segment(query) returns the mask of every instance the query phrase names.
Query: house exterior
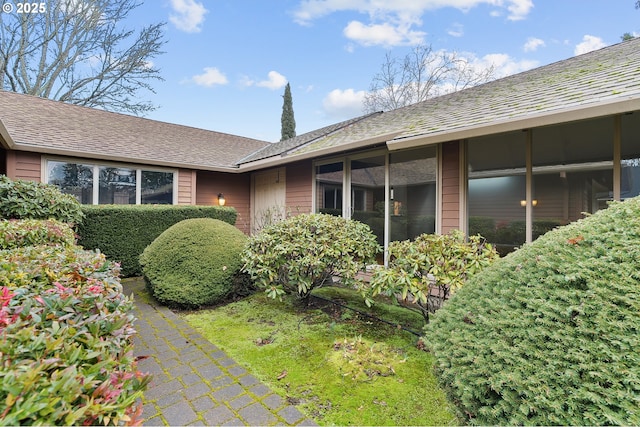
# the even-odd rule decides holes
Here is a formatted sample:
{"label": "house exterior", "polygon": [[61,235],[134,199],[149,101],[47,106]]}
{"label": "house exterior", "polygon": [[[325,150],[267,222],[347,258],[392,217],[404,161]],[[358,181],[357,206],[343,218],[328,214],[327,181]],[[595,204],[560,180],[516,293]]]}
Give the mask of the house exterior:
{"label": "house exterior", "polygon": [[0,92],[0,172],[12,177],[56,183],[85,203],[162,203],[215,204],[218,193],[224,193],[228,205],[238,208],[238,227],[249,233],[279,213],[325,212],[358,219],[369,224],[385,248],[390,241],[411,238],[423,232],[445,233],[453,229],[482,234],[505,253],[556,226],[580,219],[584,213],[603,209],[609,200],[622,200],[640,194],[640,38],[393,111],[376,113],[344,121],[276,144],[64,104],[23,95]]}

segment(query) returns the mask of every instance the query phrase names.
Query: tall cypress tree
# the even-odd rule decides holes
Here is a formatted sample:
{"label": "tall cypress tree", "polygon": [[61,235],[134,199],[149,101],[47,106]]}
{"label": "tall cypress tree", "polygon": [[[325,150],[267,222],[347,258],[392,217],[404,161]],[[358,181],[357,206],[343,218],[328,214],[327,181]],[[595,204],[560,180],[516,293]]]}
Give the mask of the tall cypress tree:
{"label": "tall cypress tree", "polygon": [[295,129],[296,125],[294,115],[291,92],[289,83],[287,83],[283,97],[284,98],[283,105],[281,120],[281,141],[291,138],[295,137],[296,133]]}

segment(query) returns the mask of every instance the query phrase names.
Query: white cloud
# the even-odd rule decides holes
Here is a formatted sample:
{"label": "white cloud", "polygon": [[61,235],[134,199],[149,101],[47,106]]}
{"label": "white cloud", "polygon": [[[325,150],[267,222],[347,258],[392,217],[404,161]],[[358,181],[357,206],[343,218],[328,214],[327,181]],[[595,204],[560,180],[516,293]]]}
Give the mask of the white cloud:
{"label": "white cloud", "polygon": [[253,86],[264,87],[273,90],[279,89],[284,87],[287,83],[287,78],[281,74],[276,71],[269,71],[267,80],[257,81],[253,80],[245,76],[242,80],[242,85],[247,86]]}
{"label": "white cloud", "polygon": [[513,21],[525,19],[530,11],[534,6],[532,0],[512,0],[507,7],[509,12],[508,19]]}
{"label": "white cloud", "polygon": [[193,0],[171,0],[171,7],[175,13],[171,13],[168,20],[175,25],[180,30],[191,33],[200,32],[204,21],[204,16],[208,11],[203,4]]}
{"label": "white cloud", "polygon": [[464,34],[464,28],[462,24],[458,23],[455,23],[451,25],[451,26],[447,31],[448,34],[453,37],[462,37]]}
{"label": "white cloud", "polygon": [[585,35],[582,42],[577,45],[574,50],[574,54],[578,55],[590,52],[596,50],[600,49],[607,46],[605,42],[600,38],[595,36],[589,35]]}
{"label": "white cloud", "polygon": [[366,25],[358,21],[351,21],[343,31],[344,35],[349,39],[359,43],[365,46],[371,46],[378,45],[387,47],[405,45],[415,45],[421,43],[427,33],[420,31],[411,31],[408,26],[403,25],[399,26],[394,26],[388,23]]}
{"label": "white cloud", "polygon": [[204,73],[197,75],[193,76],[189,81],[190,81],[200,86],[208,87],[212,87],[216,85],[226,85],[228,81],[225,75],[216,68],[214,67],[204,67]]}
{"label": "white cloud", "polygon": [[[426,34],[416,28],[422,25],[422,16],[428,11],[446,8],[455,8],[466,12],[476,6],[484,4],[494,7],[491,14],[497,11],[506,13],[509,20],[524,20],[534,6],[532,0],[396,0],[392,1],[376,0],[301,0],[297,8],[293,13],[294,21],[301,25],[310,25],[314,20],[336,12],[354,11],[364,15],[368,15],[369,21],[364,23],[359,20],[352,20],[343,30],[344,35],[351,40],[366,46],[378,45],[388,47],[403,45],[416,45],[422,43]],[[462,36],[462,29],[455,26],[449,30],[450,36]],[[348,50],[354,49],[350,46]]]}
{"label": "white cloud", "polygon": [[537,38],[533,37],[529,37],[526,42],[523,48],[525,52],[531,52],[536,51],[539,47],[543,47],[546,45],[545,44],[544,40]]}
{"label": "white cloud", "polygon": [[348,89],[344,90],[338,89],[333,89],[323,100],[323,109],[326,115],[331,118],[341,120],[358,116],[362,114],[362,107],[366,91],[354,91],[354,89]]}

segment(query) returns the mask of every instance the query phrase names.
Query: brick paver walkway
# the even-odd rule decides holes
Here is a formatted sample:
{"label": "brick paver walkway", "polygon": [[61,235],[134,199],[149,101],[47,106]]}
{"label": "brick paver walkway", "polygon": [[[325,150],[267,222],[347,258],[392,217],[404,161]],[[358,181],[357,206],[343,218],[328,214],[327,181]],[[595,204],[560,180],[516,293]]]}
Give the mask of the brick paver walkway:
{"label": "brick paver walkway", "polygon": [[295,407],[291,405],[211,343],[170,310],[152,302],[141,279],[122,281],[126,295],[134,294],[136,323],[135,356],[149,356],[138,362],[140,371],[152,373],[153,378],[144,396],[143,416],[145,425],[318,425],[306,417]]}

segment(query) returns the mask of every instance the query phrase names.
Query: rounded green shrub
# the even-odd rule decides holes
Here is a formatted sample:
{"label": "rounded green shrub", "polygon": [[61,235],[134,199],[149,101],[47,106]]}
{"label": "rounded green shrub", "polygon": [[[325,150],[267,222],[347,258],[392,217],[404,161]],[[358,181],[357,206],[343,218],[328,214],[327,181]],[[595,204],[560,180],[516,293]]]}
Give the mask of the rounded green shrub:
{"label": "rounded green shrub", "polygon": [[77,224],[83,219],[84,215],[81,209],[81,204],[72,195],[64,194],[54,186],[26,180],[12,180],[4,175],[0,175],[0,218],[9,219],[55,219],[65,222]]}
{"label": "rounded green shrub", "polygon": [[356,285],[356,275],[369,264],[375,263],[375,257],[380,249],[375,237],[368,226],[360,222],[326,214],[303,214],[289,218],[263,229],[251,238],[243,255],[244,271],[250,274],[256,281],[257,286],[264,289],[270,297],[275,298],[287,293],[296,293],[303,298],[308,297],[312,289],[331,283],[334,277],[338,276],[344,285]]}
{"label": "rounded green shrub", "polygon": [[240,254],[246,243],[246,236],[239,230],[226,222],[209,218],[195,218],[178,222],[159,235],[142,253],[140,261],[146,282],[154,297],[166,305],[181,307],[194,307],[221,302],[233,289],[234,277],[242,265]]}
{"label": "rounded green shrub", "polygon": [[426,330],[427,340],[437,360],[435,365],[442,384],[467,423],[489,425],[640,425],[640,197],[620,203],[613,203],[609,208],[577,222],[552,231],[495,263],[470,279],[435,316]]}

